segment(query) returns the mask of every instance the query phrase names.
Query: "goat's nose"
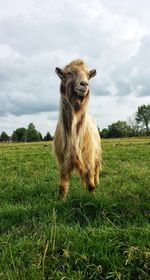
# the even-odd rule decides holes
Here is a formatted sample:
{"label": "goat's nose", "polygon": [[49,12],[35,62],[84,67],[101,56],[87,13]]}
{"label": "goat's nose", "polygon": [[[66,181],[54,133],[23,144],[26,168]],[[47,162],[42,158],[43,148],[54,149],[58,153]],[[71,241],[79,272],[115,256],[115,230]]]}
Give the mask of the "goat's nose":
{"label": "goat's nose", "polygon": [[88,86],[88,82],[86,81],[81,81],[80,84],[82,86]]}

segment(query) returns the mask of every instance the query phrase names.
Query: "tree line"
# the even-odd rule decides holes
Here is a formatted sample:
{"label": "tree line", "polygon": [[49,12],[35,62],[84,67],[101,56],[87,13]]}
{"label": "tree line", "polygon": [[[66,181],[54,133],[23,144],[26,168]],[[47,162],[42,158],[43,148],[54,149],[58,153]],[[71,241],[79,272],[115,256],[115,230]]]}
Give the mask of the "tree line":
{"label": "tree line", "polygon": [[[140,136],[146,136],[150,135],[149,122],[150,124],[150,104],[148,105],[143,105],[139,106],[134,119],[130,118],[128,122],[124,121],[120,121],[120,120],[115,123],[113,123],[106,128],[105,128],[100,131],[100,128],[99,131],[102,138],[110,138]],[[0,136],[0,141],[27,142],[47,141],[54,140],[49,131],[44,137],[43,137],[41,133],[37,131],[34,124],[30,123],[27,128],[22,127],[15,130],[11,136],[7,135],[7,133],[6,132],[2,132]]]}
{"label": "tree line", "polygon": [[48,141],[53,140],[53,138],[50,133],[51,132],[47,132],[47,134],[43,137],[41,133],[36,129],[34,124],[32,123],[30,123],[27,128],[22,127],[15,130],[11,136],[7,135],[7,133],[6,132],[2,132],[0,136],[0,141],[3,142],[11,141],[16,142],[33,142],[44,141]]}
{"label": "tree line", "polygon": [[113,123],[106,128],[102,129],[102,131],[100,131],[100,134],[102,138],[112,138],[125,137],[142,136],[146,136],[150,135],[149,122],[150,124],[150,105],[142,105],[140,106],[139,106],[134,119],[132,119],[130,118],[128,122],[124,121],[120,121],[120,120],[115,123]]}

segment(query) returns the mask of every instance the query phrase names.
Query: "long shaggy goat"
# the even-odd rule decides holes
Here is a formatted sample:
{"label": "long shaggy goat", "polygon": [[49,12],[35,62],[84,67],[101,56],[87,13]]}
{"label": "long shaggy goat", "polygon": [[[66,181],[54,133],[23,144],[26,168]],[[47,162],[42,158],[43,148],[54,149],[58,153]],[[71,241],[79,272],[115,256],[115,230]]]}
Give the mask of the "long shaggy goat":
{"label": "long shaggy goat", "polygon": [[95,69],[88,71],[86,64],[82,60],[78,59],[65,66],[64,69],[56,68],[56,72],[61,80],[60,89],[61,96],[60,101],[60,107],[59,118],[54,138],[54,150],[59,163],[60,175],[60,179],[59,194],[60,198],[65,198],[67,194],[68,190],[71,173],[75,168],[78,171],[82,179],[86,184],[87,187],[90,192],[94,192],[95,184],[99,184],[99,175],[101,164],[101,149],[99,133],[95,122],[86,112],[87,107],[90,94],[89,80],[97,74]]}

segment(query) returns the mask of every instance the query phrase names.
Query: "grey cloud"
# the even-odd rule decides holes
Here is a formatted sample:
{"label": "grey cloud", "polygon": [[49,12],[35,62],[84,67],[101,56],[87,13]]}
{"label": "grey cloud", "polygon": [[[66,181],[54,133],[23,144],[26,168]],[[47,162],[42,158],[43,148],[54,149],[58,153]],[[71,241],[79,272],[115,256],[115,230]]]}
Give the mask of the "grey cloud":
{"label": "grey cloud", "polygon": [[41,112],[52,112],[57,110],[59,108],[55,105],[51,105],[48,103],[44,102],[40,102],[40,104],[39,101],[31,104],[23,102],[23,104],[20,103],[22,102],[17,102],[13,103],[12,101],[10,108],[8,110],[9,113],[16,115],[16,116],[21,115],[35,114]]}
{"label": "grey cloud", "polygon": [[125,0],[127,1],[107,0],[102,0],[102,3],[106,5],[109,10],[114,13],[118,14],[118,13],[122,15],[129,16],[132,18],[134,18],[141,22],[141,24],[149,28],[150,26],[150,19],[149,14],[150,4],[149,0],[135,1]]}
{"label": "grey cloud", "polygon": [[54,66],[52,66],[53,62],[51,58],[45,54],[35,58],[31,59],[25,59],[24,57],[20,56],[16,58],[12,55],[11,59],[7,58],[3,60],[3,66],[0,70],[0,89],[1,101],[4,105],[0,107],[0,114],[5,115],[8,113],[17,114],[15,115],[24,114],[33,114],[39,112],[46,112],[53,111],[58,109],[57,101],[58,97],[58,93],[56,90],[56,85],[58,86],[57,82],[54,77]]}
{"label": "grey cloud", "polygon": [[111,95],[111,91],[108,87],[108,85],[104,84],[104,83],[97,80],[92,82],[91,83],[91,91],[93,95],[98,96],[104,96]]}
{"label": "grey cloud", "polygon": [[133,69],[135,69],[131,77],[131,83],[134,85],[132,86],[138,87],[140,88],[139,95],[140,96],[150,96],[150,67],[149,63],[150,59],[150,51],[149,53],[150,47],[150,34],[149,36],[145,36],[142,38],[140,47],[136,55],[132,58],[131,63]]}
{"label": "grey cloud", "polygon": [[108,69],[109,73],[110,80],[114,83],[117,90],[116,94],[119,96],[128,95],[129,95],[134,92],[135,95],[140,97],[142,96],[146,96],[150,95],[150,79],[149,81],[150,73],[150,65],[149,67],[150,55],[149,51],[150,47],[150,35],[146,35],[141,38],[138,50],[135,54],[128,58],[128,61],[125,63],[116,63],[115,67],[111,69]]}
{"label": "grey cloud", "polygon": [[117,87],[119,96],[120,95],[127,95],[131,93],[131,91],[132,91],[130,86],[128,82],[122,81],[121,80],[117,82]]}
{"label": "grey cloud", "polygon": [[133,90],[139,97],[143,96],[150,96],[150,79],[149,81],[150,73],[150,67],[149,63],[150,59],[150,55],[149,51],[150,47],[150,35],[146,35],[148,36],[145,36],[141,39],[140,46],[137,53],[132,57],[130,62],[129,65],[129,71],[128,76],[129,74],[129,80]]}
{"label": "grey cloud", "polygon": [[[42,112],[54,112],[58,111],[59,103],[59,84],[60,82],[54,72],[56,66],[62,67],[71,60],[80,57],[84,59],[90,68],[97,68],[98,75],[91,82],[91,91],[95,98],[118,96],[116,97],[128,96],[132,93],[140,97],[149,95],[150,84],[149,80],[150,72],[148,61],[150,61],[149,53],[150,43],[150,37],[141,35],[143,31],[140,28],[140,22],[137,15],[134,19],[133,13],[135,4],[120,4],[120,1],[116,1],[112,0],[113,5],[108,1],[91,0],[81,1],[71,1],[65,0],[58,2],[45,0],[44,5],[42,1],[32,1],[31,10],[28,15],[27,10],[24,14],[21,6],[15,14],[8,17],[7,14],[0,19],[0,47],[7,50],[7,54],[0,56],[0,99],[1,97],[0,115],[7,115],[8,113],[16,115],[29,114],[34,114]],[[135,24],[135,36],[130,38],[130,25]],[[148,27],[148,19],[144,26]],[[30,10],[30,0],[27,5]],[[123,12],[126,6],[126,14]],[[53,119],[56,117],[52,113]],[[128,27],[126,31],[126,24]]]}

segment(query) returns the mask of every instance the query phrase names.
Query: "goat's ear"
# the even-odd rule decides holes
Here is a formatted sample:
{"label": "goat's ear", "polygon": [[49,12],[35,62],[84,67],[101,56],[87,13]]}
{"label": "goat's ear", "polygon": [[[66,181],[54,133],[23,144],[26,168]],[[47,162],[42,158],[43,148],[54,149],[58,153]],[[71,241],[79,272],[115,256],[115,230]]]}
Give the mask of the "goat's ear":
{"label": "goat's ear", "polygon": [[65,75],[63,70],[57,67],[56,67],[55,71],[56,73],[62,81],[65,81]]}
{"label": "goat's ear", "polygon": [[93,69],[89,71],[89,79],[94,78],[92,77],[96,76],[96,69]]}

